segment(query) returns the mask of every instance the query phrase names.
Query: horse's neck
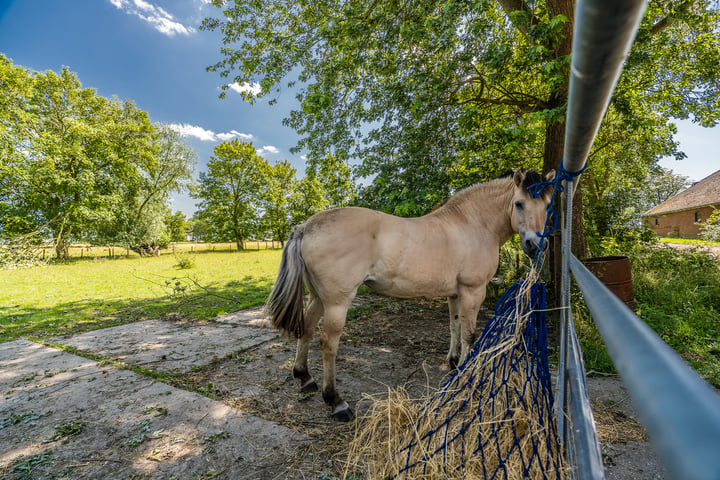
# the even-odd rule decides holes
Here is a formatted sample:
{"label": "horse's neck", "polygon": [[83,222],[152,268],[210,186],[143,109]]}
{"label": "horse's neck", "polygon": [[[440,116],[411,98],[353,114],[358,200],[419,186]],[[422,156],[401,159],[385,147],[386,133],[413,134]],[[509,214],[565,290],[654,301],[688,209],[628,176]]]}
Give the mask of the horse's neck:
{"label": "horse's neck", "polygon": [[510,204],[513,194],[513,189],[511,185],[512,179],[499,179],[487,183],[475,185],[463,191],[430,215],[457,217],[464,217],[468,228],[476,231],[494,234],[497,238],[500,246],[513,236]]}

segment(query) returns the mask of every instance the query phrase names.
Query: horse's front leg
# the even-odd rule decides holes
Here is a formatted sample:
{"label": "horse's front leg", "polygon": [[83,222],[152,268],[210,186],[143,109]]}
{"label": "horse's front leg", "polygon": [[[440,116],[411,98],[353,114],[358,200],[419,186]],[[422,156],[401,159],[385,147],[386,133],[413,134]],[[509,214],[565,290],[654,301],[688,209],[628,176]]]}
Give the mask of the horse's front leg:
{"label": "horse's front leg", "polygon": [[322,350],[323,360],[323,384],[322,393],[324,401],[333,408],[333,416],[335,420],[346,422],[352,420],[353,414],[347,403],[341,398],[336,389],[336,378],[335,365],[339,344],[340,336],[346,320],[347,306],[341,305],[333,305],[335,306],[325,308],[325,316],[322,333],[320,335],[320,342]]}
{"label": "horse's front leg", "polygon": [[295,362],[293,368],[293,376],[300,381],[301,389],[302,393],[314,392],[318,390],[317,384],[309,372],[307,363],[308,357],[309,346],[317,326],[319,320],[323,313],[323,306],[321,302],[318,298],[311,295],[310,302],[305,313],[304,324],[304,335],[297,342],[297,348]]}
{"label": "horse's front leg", "polygon": [[477,324],[477,316],[486,295],[486,284],[482,284],[481,286],[472,288],[466,288],[461,291],[459,300],[460,306],[459,315],[460,319],[461,341],[461,353],[460,364],[464,361],[477,338],[476,332]]}
{"label": "horse's front leg", "polygon": [[456,368],[460,359],[461,351],[461,344],[460,340],[461,332],[461,326],[459,316],[459,311],[460,309],[458,295],[448,297],[448,302],[450,321],[450,334],[451,334],[449,351],[446,358],[447,362],[451,369]]}

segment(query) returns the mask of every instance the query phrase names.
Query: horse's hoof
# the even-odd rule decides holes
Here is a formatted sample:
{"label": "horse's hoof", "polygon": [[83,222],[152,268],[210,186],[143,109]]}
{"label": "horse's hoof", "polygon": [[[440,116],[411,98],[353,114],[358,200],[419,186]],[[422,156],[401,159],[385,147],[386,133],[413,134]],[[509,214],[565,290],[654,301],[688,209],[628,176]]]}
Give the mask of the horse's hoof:
{"label": "horse's hoof", "polygon": [[301,386],[301,390],[300,388],[301,393],[310,393],[317,392],[319,389],[317,383],[313,380],[312,380],[307,383],[306,384]]}
{"label": "horse's hoof", "polygon": [[458,357],[448,357],[446,360],[451,370],[453,370],[457,369],[458,365],[459,359]]}
{"label": "horse's hoof", "polygon": [[341,422],[348,422],[354,420],[354,415],[352,411],[347,404],[348,403],[342,402],[344,403],[335,408],[333,415],[334,420]]}

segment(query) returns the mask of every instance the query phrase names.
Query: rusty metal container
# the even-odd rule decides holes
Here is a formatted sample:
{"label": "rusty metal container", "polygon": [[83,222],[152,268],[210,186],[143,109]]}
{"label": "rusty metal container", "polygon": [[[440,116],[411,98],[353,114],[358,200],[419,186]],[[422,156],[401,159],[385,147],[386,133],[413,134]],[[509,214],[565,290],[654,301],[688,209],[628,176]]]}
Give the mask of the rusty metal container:
{"label": "rusty metal container", "polygon": [[634,295],[632,280],[631,265],[628,257],[624,256],[607,256],[605,257],[596,257],[583,260],[583,264],[612,292],[632,310],[636,310],[637,306]]}

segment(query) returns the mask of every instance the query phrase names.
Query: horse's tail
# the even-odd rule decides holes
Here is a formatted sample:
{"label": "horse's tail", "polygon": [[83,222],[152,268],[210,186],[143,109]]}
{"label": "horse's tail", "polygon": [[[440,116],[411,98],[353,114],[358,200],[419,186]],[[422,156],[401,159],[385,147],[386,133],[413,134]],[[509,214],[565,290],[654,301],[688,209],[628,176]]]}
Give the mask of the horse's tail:
{"label": "horse's tail", "polygon": [[291,233],[283,251],[279,271],[275,283],[266,303],[266,310],[270,316],[273,326],[285,334],[300,338],[304,333],[304,276],[305,265],[301,253],[301,247],[303,235],[303,226],[298,226]]}

